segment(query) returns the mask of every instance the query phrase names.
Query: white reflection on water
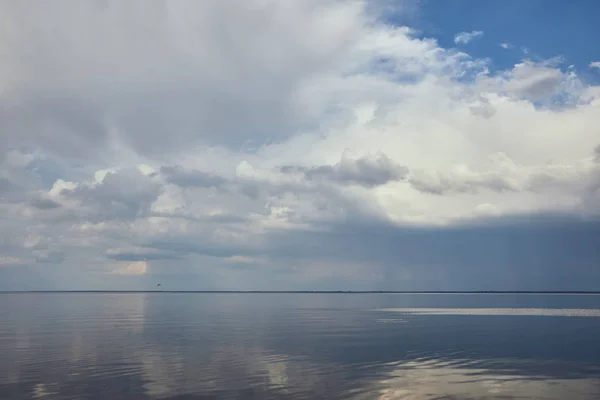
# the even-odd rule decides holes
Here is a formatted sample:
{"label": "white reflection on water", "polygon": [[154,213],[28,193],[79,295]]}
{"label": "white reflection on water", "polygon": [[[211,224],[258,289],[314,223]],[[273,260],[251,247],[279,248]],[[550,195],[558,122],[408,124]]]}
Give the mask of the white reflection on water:
{"label": "white reflection on water", "polygon": [[243,398],[242,392],[253,398],[272,398],[275,393],[284,398],[297,398],[298,393],[335,395],[335,390],[343,390],[342,376],[335,376],[339,366],[327,363],[313,363],[300,357],[294,357],[284,354],[278,354],[261,347],[246,347],[232,344],[215,346],[204,358],[193,358],[181,352],[167,353],[158,349],[147,349],[143,357],[143,373],[145,380],[145,395],[152,398],[170,398],[175,395],[188,395],[191,399],[194,394],[203,394],[217,398]]}
{"label": "white reflection on water", "polygon": [[[517,374],[494,367],[494,364],[510,364],[512,370],[526,369],[528,363],[537,368],[542,361],[531,362],[516,359],[475,361],[454,359],[450,361],[428,359],[399,363],[388,372],[387,376],[372,386],[374,391],[378,392],[378,400],[385,400],[484,399],[539,399],[556,400],[569,398],[576,399],[598,399],[600,384],[596,377],[573,377],[565,378]],[[600,309],[578,309],[520,308],[382,308],[375,311],[420,315],[491,316],[536,316],[559,317],[600,317]],[[552,362],[545,361],[545,369],[552,369]]]}
{"label": "white reflection on water", "polygon": [[36,398],[41,398],[49,396],[54,396],[58,394],[58,392],[52,391],[51,386],[56,386],[55,384],[51,384],[39,383],[34,386],[34,392],[32,397],[38,399]]}
{"label": "white reflection on water", "polygon": [[375,311],[395,312],[411,314],[446,315],[476,315],[483,316],[487,315],[506,316],[517,316],[521,315],[526,316],[581,317],[600,317],[600,309],[561,309],[539,308],[382,308]]}
{"label": "white reflection on water", "polygon": [[[580,378],[566,379],[529,376],[508,373],[498,373],[491,369],[473,366],[474,360],[453,360],[452,363],[439,360],[402,362],[388,372],[387,376],[376,382],[366,394],[354,398],[358,399],[403,400],[435,400],[514,399],[529,399],[552,400],[573,399],[598,400],[599,383],[597,378]],[[519,364],[519,360],[489,360],[486,364],[503,363]]]}

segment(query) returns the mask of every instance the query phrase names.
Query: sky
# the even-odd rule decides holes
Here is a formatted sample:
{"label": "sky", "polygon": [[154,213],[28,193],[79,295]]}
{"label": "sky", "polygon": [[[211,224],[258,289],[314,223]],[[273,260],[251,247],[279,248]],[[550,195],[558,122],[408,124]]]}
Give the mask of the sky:
{"label": "sky", "polygon": [[598,2],[581,0],[572,2],[329,0],[82,1],[40,2],[0,2],[0,290],[148,290],[160,284],[167,290],[600,290],[600,48],[596,45]]}

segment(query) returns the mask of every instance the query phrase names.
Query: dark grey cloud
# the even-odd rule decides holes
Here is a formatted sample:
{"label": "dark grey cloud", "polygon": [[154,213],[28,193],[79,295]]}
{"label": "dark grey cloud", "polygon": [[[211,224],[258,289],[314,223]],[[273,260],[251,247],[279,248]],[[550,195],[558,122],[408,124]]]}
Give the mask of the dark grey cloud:
{"label": "dark grey cloud", "polygon": [[588,184],[582,196],[582,201],[585,211],[590,214],[596,216],[600,216],[600,167],[594,171]]}
{"label": "dark grey cloud", "polygon": [[60,204],[55,201],[51,199],[45,198],[35,198],[30,201],[30,203],[32,206],[41,210],[45,210],[59,208],[61,207],[61,204]]}
{"label": "dark grey cloud", "polygon": [[9,179],[0,176],[0,203],[17,203],[23,200],[25,193],[25,189],[20,185],[13,182]]}
{"label": "dark grey cloud", "polygon": [[391,181],[400,181],[406,179],[410,169],[404,166],[399,165],[383,154],[355,159],[350,159],[343,156],[342,160],[334,165],[327,165],[309,168],[305,167],[285,166],[279,169],[284,173],[301,173],[309,180],[326,180],[338,183],[344,185],[358,185],[370,188],[386,184]]}
{"label": "dark grey cloud", "polygon": [[82,185],[72,189],[63,189],[60,194],[67,198],[78,200],[80,206],[76,211],[79,217],[96,221],[115,220],[130,220],[146,216],[150,213],[152,205],[162,192],[162,185],[154,181],[150,176],[143,174],[137,169],[126,169],[115,172],[108,172],[100,183],[93,185]]}
{"label": "dark grey cloud", "polygon": [[12,182],[8,179],[3,177],[0,177],[0,193],[5,193],[15,191],[21,188],[17,185]]}
{"label": "dark grey cloud", "polygon": [[101,116],[104,111],[85,101],[80,101],[76,98],[64,98],[58,92],[51,95],[40,94],[30,97],[29,93],[20,94],[27,99],[13,107],[0,109],[0,129],[4,132],[12,132],[6,136],[0,136],[7,148],[20,145],[24,142],[34,142],[37,147],[44,148],[48,153],[67,155],[77,159],[90,153],[90,148],[102,148],[107,137],[108,133]]}
{"label": "dark grey cloud", "polygon": [[247,256],[264,254],[264,250],[259,247],[250,246],[246,244],[237,243],[233,242],[227,243],[211,241],[210,239],[198,240],[193,240],[188,237],[183,238],[160,238],[154,239],[141,245],[152,250],[157,250],[167,252],[171,254],[177,254],[183,257],[187,255],[194,254],[220,258],[226,258],[236,256]]}
{"label": "dark grey cloud", "polygon": [[[257,233],[251,242],[244,240],[217,241],[207,237],[161,237],[146,242],[143,246],[153,251],[178,254],[182,257],[207,256],[213,260],[210,265],[227,267],[228,258],[236,256],[250,258],[241,270],[259,268],[262,273],[235,287],[242,288],[282,289],[271,285],[262,274],[272,274],[274,280],[288,288],[334,290],[600,290],[600,270],[597,266],[600,250],[596,243],[600,233],[600,220],[584,218],[570,214],[544,214],[514,215],[495,218],[465,220],[448,227],[420,227],[396,225],[377,218],[348,218],[343,222],[332,222],[305,229],[268,229],[262,233]],[[337,268],[335,273],[320,275],[311,265],[321,266],[316,268]],[[258,265],[250,260],[257,257],[262,260]]]}
{"label": "dark grey cloud", "polygon": [[[600,220],[586,220],[570,215],[546,215],[528,216],[516,216],[468,222],[452,227],[430,227],[426,228],[397,226],[385,222],[347,223],[331,226],[328,231],[298,231],[273,233],[267,241],[269,254],[274,254],[284,260],[326,260],[351,265],[359,262],[366,277],[370,271],[380,271],[382,278],[373,283],[373,290],[600,290],[600,270],[597,266],[600,251],[595,238],[600,237]],[[332,285],[327,289],[338,290],[346,289]]]}
{"label": "dark grey cloud", "polygon": [[214,174],[198,170],[185,170],[179,167],[163,166],[160,170],[161,175],[165,177],[166,181],[181,187],[191,187],[208,188],[213,187],[218,188],[229,182],[224,178],[215,174]]}
{"label": "dark grey cloud", "polygon": [[0,39],[3,50],[3,106],[0,110],[0,146],[6,148],[32,142],[64,157],[84,159],[97,158],[117,143],[133,147],[138,153],[160,157],[200,144],[223,145],[237,149],[250,138],[259,143],[275,138],[288,137],[300,127],[313,122],[313,117],[298,105],[297,84],[316,73],[330,69],[358,37],[353,28],[358,21],[351,5],[331,1],[319,2],[291,2],[285,6],[276,4],[256,6],[243,0],[227,4],[216,0],[124,5],[115,1],[99,8],[93,1],[51,6],[42,4],[33,7],[27,2],[1,7],[6,19],[6,34]]}

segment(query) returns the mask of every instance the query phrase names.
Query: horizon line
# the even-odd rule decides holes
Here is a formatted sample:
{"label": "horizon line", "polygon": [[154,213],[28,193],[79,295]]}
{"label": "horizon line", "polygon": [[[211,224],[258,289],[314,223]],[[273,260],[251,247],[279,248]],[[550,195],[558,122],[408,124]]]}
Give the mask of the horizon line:
{"label": "horizon line", "polygon": [[122,293],[216,293],[223,293],[258,294],[262,293],[267,294],[349,294],[600,294],[600,291],[588,291],[584,290],[578,291],[566,291],[546,290],[538,291],[516,290],[476,290],[466,291],[462,290],[456,291],[411,291],[375,290],[367,291],[345,290],[0,290],[0,294],[37,293]]}

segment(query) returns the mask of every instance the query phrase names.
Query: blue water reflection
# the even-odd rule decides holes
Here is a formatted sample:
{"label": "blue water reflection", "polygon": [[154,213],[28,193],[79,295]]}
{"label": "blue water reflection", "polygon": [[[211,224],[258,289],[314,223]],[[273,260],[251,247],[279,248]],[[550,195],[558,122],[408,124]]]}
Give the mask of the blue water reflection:
{"label": "blue water reflection", "polygon": [[600,399],[600,296],[525,295],[269,294],[5,294],[0,296],[0,399],[44,398],[53,399],[299,399],[303,398],[428,399],[518,398],[579,399]]}

